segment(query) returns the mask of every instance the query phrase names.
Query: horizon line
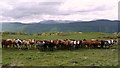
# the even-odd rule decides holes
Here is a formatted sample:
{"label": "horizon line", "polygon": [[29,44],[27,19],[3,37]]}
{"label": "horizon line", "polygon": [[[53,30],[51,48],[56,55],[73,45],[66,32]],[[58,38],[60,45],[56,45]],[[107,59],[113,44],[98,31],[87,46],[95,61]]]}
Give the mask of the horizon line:
{"label": "horizon line", "polygon": [[94,20],[44,20],[31,22],[27,22],[17,21],[0,21],[0,23],[12,23],[10,22],[14,23],[18,22],[19,23],[29,24],[30,23],[39,23],[43,21],[75,21],[73,22],[78,21],[84,22],[87,21],[85,22],[92,21],[103,20],[116,21],[120,21],[119,19],[114,20],[106,19],[96,19]]}

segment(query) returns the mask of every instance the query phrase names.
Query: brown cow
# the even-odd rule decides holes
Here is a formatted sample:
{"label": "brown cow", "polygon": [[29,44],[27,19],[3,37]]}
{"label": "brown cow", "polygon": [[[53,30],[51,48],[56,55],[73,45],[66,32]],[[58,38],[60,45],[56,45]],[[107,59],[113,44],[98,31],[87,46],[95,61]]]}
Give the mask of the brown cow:
{"label": "brown cow", "polygon": [[53,40],[53,44],[56,48],[57,49],[61,49],[61,40]]}
{"label": "brown cow", "polygon": [[28,40],[30,45],[30,47],[34,47],[35,41],[33,38],[32,40]]}
{"label": "brown cow", "polygon": [[99,44],[100,46],[101,41],[97,40],[83,40],[82,45],[83,46],[84,46],[88,48],[97,48],[98,46]]}
{"label": "brown cow", "polygon": [[66,40],[62,40],[61,43],[62,48],[65,49],[69,49],[70,51],[71,47],[70,41]]}
{"label": "brown cow", "polygon": [[30,49],[30,44],[28,40],[22,40],[22,46],[28,49]]}
{"label": "brown cow", "polygon": [[6,40],[2,40],[2,45],[3,49],[5,47],[6,49],[9,45],[10,48],[12,45],[12,39],[8,39]]}

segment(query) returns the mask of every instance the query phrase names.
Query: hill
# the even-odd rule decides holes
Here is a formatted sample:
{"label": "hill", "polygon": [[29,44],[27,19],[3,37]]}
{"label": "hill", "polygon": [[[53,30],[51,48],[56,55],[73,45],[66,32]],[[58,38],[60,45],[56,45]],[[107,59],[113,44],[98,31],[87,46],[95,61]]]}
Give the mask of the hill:
{"label": "hill", "polygon": [[120,27],[118,27],[118,22],[120,22],[116,20],[112,21],[110,20],[106,20],[100,19],[102,20],[88,21],[61,21],[49,20],[43,21],[36,23],[30,23],[26,24],[18,22],[9,22],[11,23],[6,22],[8,23],[4,22],[2,24],[2,31],[4,31],[17,32],[21,30],[26,32],[27,33],[34,33],[49,32],[105,32],[109,33],[118,32],[118,30]]}

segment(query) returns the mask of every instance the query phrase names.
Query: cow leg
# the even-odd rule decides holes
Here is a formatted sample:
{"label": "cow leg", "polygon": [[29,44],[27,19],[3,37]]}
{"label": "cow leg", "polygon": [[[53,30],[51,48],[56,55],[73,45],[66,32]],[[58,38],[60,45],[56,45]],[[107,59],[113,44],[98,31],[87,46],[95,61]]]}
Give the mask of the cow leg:
{"label": "cow leg", "polygon": [[38,45],[36,45],[36,48],[41,51],[42,51],[42,46]]}
{"label": "cow leg", "polygon": [[88,46],[89,50],[91,47],[90,43]]}
{"label": "cow leg", "polygon": [[3,49],[3,45],[2,43],[2,47]]}
{"label": "cow leg", "polygon": [[12,45],[14,49],[16,45],[16,44],[14,42]]}
{"label": "cow leg", "polygon": [[31,44],[28,45],[28,51],[31,47]]}
{"label": "cow leg", "polygon": [[93,45],[88,45],[88,48],[91,49]]}
{"label": "cow leg", "polygon": [[104,46],[104,44],[100,45],[100,48],[103,48]]}
{"label": "cow leg", "polygon": [[70,50],[72,50],[72,43],[70,46]]}
{"label": "cow leg", "polygon": [[73,49],[77,48],[75,47],[77,46],[73,44]]}
{"label": "cow leg", "polygon": [[25,49],[28,49],[28,44],[25,44]]}
{"label": "cow leg", "polygon": [[74,45],[72,43],[71,45],[71,49],[73,50],[74,49]]}
{"label": "cow leg", "polygon": [[66,44],[65,49],[68,49],[69,51],[69,45],[67,45]]}
{"label": "cow leg", "polygon": [[61,49],[61,45],[57,45],[59,46],[58,49],[60,50]]}
{"label": "cow leg", "polygon": [[21,45],[17,44],[18,49],[20,50],[20,46]]}
{"label": "cow leg", "polygon": [[79,48],[81,48],[82,47],[80,43]]}
{"label": "cow leg", "polygon": [[108,45],[109,44],[105,44],[105,48],[107,49]]}
{"label": "cow leg", "polygon": [[80,48],[79,47],[78,43],[77,45],[76,43],[76,49]]}
{"label": "cow leg", "polygon": [[108,50],[110,47],[110,43],[108,46]]}
{"label": "cow leg", "polygon": [[59,45],[56,45],[56,49],[60,50],[59,49]]}
{"label": "cow leg", "polygon": [[59,49],[62,49],[62,45],[59,45]]}
{"label": "cow leg", "polygon": [[31,43],[29,47],[32,48],[32,44]]}
{"label": "cow leg", "polygon": [[108,49],[109,45],[107,44],[106,43],[105,48]]}
{"label": "cow leg", "polygon": [[69,46],[68,44],[66,48],[69,50],[70,50]]}
{"label": "cow leg", "polygon": [[36,45],[36,48],[41,51],[43,51],[43,47],[39,45]]}
{"label": "cow leg", "polygon": [[56,44],[58,45],[56,45],[58,50],[60,49],[60,45]]}
{"label": "cow leg", "polygon": [[70,45],[67,45],[66,47],[69,51],[70,49]]}
{"label": "cow leg", "polygon": [[88,45],[83,46],[86,48],[88,48]]}
{"label": "cow leg", "polygon": [[49,45],[46,45],[44,50],[49,50]]}
{"label": "cow leg", "polygon": [[65,45],[62,45],[62,49],[64,50],[65,49]]}
{"label": "cow leg", "polygon": [[35,44],[33,44],[31,48],[35,49],[33,48],[35,48]]}
{"label": "cow leg", "polygon": [[36,45],[36,48],[39,49],[39,45]]}
{"label": "cow leg", "polygon": [[27,45],[25,44],[24,43],[23,48],[27,49]]}
{"label": "cow leg", "polygon": [[14,44],[12,44],[13,49],[14,48]]}
{"label": "cow leg", "polygon": [[85,48],[89,48],[89,45],[85,45]]}
{"label": "cow leg", "polygon": [[81,44],[81,48],[84,48],[85,45],[83,44]]}
{"label": "cow leg", "polygon": [[87,45],[82,46],[86,49],[87,47],[88,49],[88,45]]}
{"label": "cow leg", "polygon": [[62,49],[66,48],[65,47],[65,45],[62,45]]}
{"label": "cow leg", "polygon": [[63,46],[63,50],[66,48],[64,44]]}
{"label": "cow leg", "polygon": [[78,45],[76,43],[76,49],[78,49]]}
{"label": "cow leg", "polygon": [[104,45],[101,45],[101,47],[102,49]]}
{"label": "cow leg", "polygon": [[9,46],[6,44],[2,46],[5,48],[7,48]]}
{"label": "cow leg", "polygon": [[14,44],[14,47],[17,48],[17,44]]}
{"label": "cow leg", "polygon": [[70,48],[70,45],[68,45],[68,50],[72,50]]}
{"label": "cow leg", "polygon": [[83,44],[81,44],[81,48],[84,48],[85,45]]}
{"label": "cow leg", "polygon": [[47,49],[46,45],[43,46],[43,50],[44,52],[46,48]]}
{"label": "cow leg", "polygon": [[97,49],[98,45],[96,43],[94,46],[94,49]]}
{"label": "cow leg", "polygon": [[53,45],[51,45],[51,51],[53,51]]}
{"label": "cow leg", "polygon": [[28,51],[30,49],[31,45],[29,43],[28,46]]}
{"label": "cow leg", "polygon": [[64,44],[63,49],[66,49],[66,45],[65,46]]}
{"label": "cow leg", "polygon": [[12,45],[9,45],[10,48],[12,48]]}
{"label": "cow leg", "polygon": [[77,44],[76,44],[76,48],[77,50],[79,45]]}
{"label": "cow leg", "polygon": [[30,44],[30,48],[33,48],[33,44]]}
{"label": "cow leg", "polygon": [[96,47],[95,43],[92,47],[94,50]]}
{"label": "cow leg", "polygon": [[51,46],[49,44],[48,49],[50,52],[51,50]]}

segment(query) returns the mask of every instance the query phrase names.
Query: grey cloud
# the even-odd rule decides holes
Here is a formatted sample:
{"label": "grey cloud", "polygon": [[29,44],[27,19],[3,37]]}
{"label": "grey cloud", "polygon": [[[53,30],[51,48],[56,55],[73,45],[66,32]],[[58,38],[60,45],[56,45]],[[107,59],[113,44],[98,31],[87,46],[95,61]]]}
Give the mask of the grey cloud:
{"label": "grey cloud", "polygon": [[98,6],[94,8],[85,10],[80,10],[75,12],[77,12],[84,13],[89,12],[102,11],[106,10],[110,10],[111,8],[107,6],[107,7],[103,5],[104,6]]}
{"label": "grey cloud", "polygon": [[11,17],[15,19],[26,17],[34,15],[44,15],[44,14],[48,15],[46,14],[51,15],[63,15],[65,14],[59,11],[58,10],[59,5],[63,2],[48,2],[34,3],[29,2],[27,3],[19,3],[14,6],[14,9],[10,10],[7,10],[6,12],[6,9],[2,15],[7,17]]}
{"label": "grey cloud", "polygon": [[21,19],[31,17],[33,17],[37,15],[41,16],[44,15],[51,15],[55,16],[56,14],[56,16],[60,15],[65,16],[66,15],[70,15],[78,13],[81,14],[85,14],[91,12],[98,11],[109,10],[110,8],[103,6],[98,6],[91,9],[85,9],[77,11],[70,11],[64,12],[66,11],[61,11],[58,9],[59,7],[63,2],[19,2],[21,3],[17,2],[13,4],[11,5],[13,5],[13,9],[12,10],[8,10],[6,9],[2,10],[2,16],[7,17],[5,18],[10,17],[14,19]]}
{"label": "grey cloud", "polygon": [[38,4],[43,5],[58,5],[62,3],[63,2],[41,2]]}

